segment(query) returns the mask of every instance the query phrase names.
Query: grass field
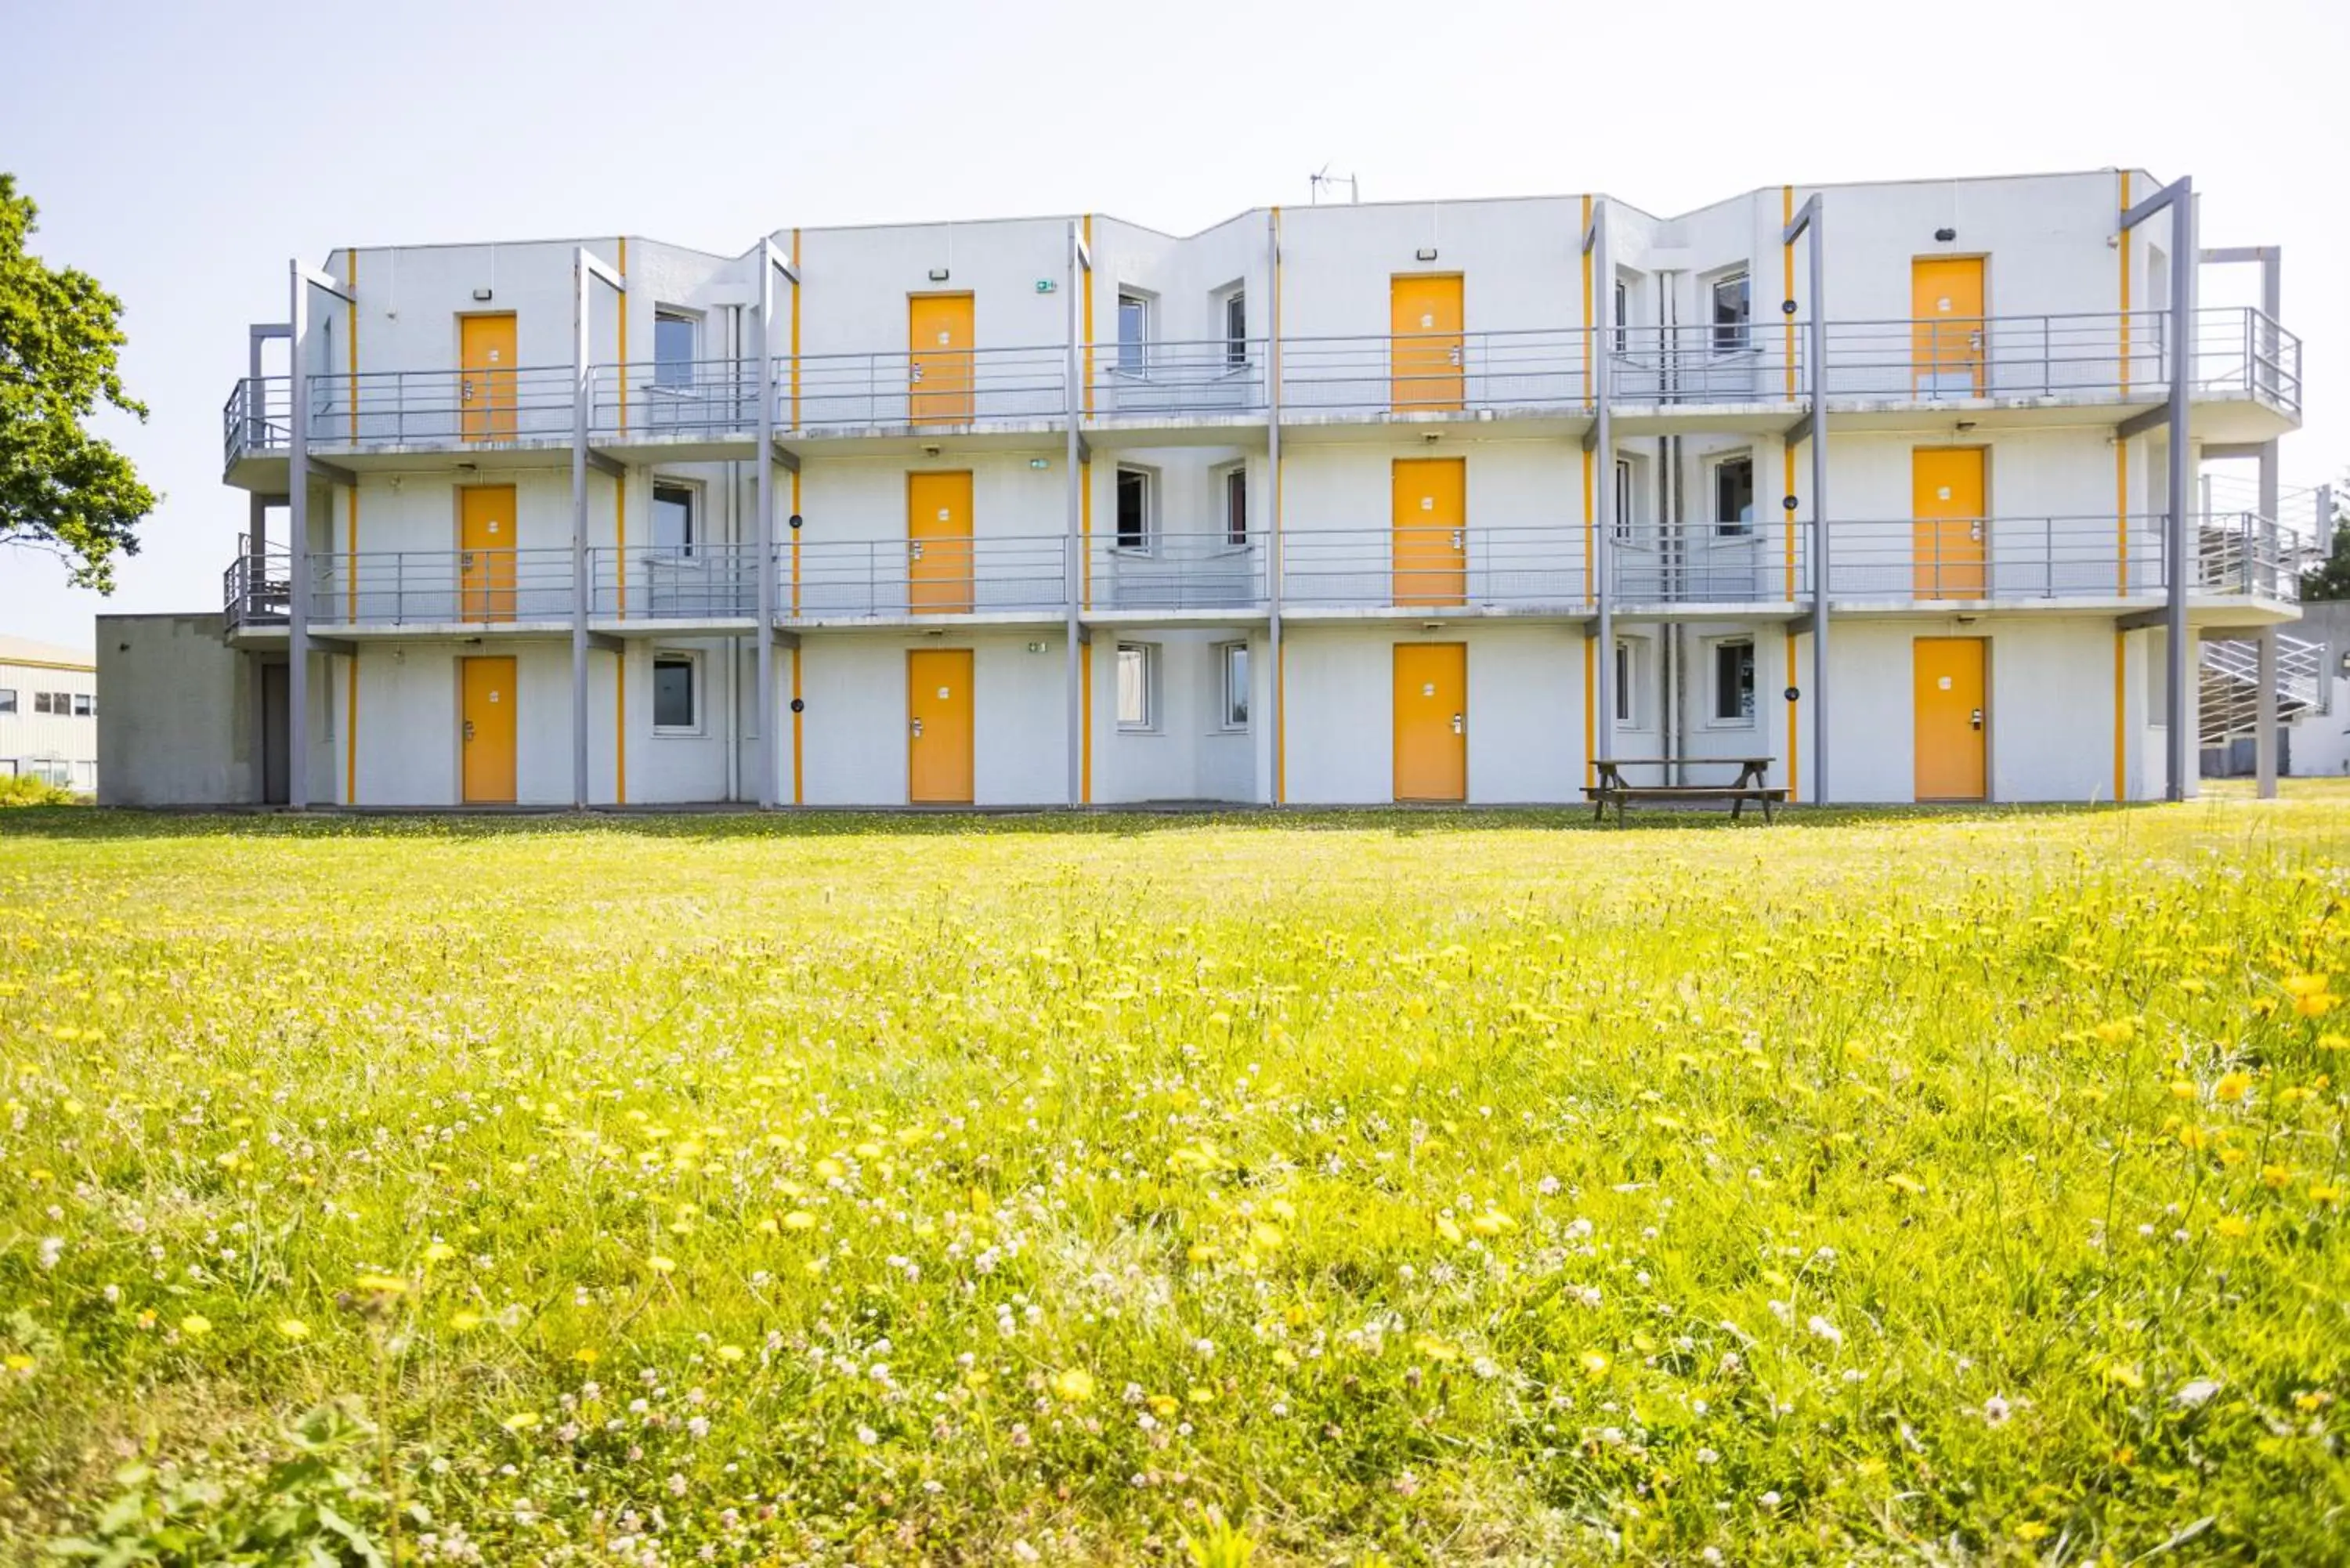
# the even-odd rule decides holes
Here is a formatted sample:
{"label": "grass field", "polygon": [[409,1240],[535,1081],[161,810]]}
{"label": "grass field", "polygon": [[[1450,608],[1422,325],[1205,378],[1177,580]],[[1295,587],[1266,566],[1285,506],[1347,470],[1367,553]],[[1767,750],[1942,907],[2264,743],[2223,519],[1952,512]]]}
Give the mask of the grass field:
{"label": "grass field", "polygon": [[214,821],[30,810],[0,823],[0,1558],[31,1558],[59,1533],[115,1562],[1076,1563],[2056,1562],[2350,1560],[2350,1243],[2344,1235],[2350,975],[2350,794],[2324,789],[2282,804],[1634,826],[1431,815],[1059,820]]}

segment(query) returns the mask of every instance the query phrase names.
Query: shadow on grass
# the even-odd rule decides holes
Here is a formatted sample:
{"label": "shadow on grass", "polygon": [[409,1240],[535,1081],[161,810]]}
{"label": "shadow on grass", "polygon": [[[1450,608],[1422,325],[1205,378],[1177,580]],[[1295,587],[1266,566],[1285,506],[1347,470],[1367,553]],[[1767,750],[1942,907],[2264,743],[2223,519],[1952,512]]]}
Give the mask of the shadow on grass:
{"label": "shadow on grass", "polygon": [[1727,809],[1635,810],[1624,825],[1595,823],[1586,807],[1194,807],[1180,809],[1043,809],[989,811],[786,809],[766,814],[735,809],[543,811],[506,809],[442,812],[319,810],[299,815],[282,811],[164,812],[82,807],[26,807],[0,812],[0,842],[29,839],[97,841],[212,837],[436,840],[578,834],[709,841],[847,836],[1129,836],[1210,828],[1288,832],[1370,833],[1410,836],[1507,830],[1573,831],[1607,835],[1668,829],[1767,834],[1910,820],[2010,820],[2021,816],[2074,816],[2114,812],[2109,805],[2028,805],[1783,807],[1770,827],[1752,814],[1733,822]]}

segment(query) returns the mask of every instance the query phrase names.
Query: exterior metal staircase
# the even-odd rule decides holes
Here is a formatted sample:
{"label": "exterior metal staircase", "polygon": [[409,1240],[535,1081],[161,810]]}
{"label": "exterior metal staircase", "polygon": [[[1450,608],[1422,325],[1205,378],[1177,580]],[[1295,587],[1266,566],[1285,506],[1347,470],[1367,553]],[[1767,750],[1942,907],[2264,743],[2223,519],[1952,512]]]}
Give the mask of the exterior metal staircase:
{"label": "exterior metal staircase", "polygon": [[[2256,646],[2248,641],[2207,641],[2200,644],[2199,688],[2201,748],[2210,749],[2255,734],[2258,702],[2258,658]],[[2276,633],[2276,711],[2279,723],[2293,724],[2309,714],[2327,711],[2332,689],[2324,669],[2325,644],[2296,637],[2282,629]]]}

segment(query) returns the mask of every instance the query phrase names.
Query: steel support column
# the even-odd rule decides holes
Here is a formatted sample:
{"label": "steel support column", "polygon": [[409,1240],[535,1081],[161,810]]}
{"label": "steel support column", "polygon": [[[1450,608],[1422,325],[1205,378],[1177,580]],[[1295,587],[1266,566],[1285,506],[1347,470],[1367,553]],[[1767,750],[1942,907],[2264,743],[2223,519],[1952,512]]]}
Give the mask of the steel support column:
{"label": "steel support column", "polygon": [[[1813,702],[1813,801],[1824,805],[1832,799],[1830,782],[1829,630],[1831,560],[1827,498],[1827,391],[1823,197],[1814,192],[1783,231],[1783,244],[1792,244],[1797,237],[1807,235],[1807,285],[1809,292],[1807,342],[1810,396],[1805,435],[1811,445],[1812,513],[1811,695]],[[1797,743],[1796,736],[1789,735],[1791,751]]]}
{"label": "steel support column", "polygon": [[1272,778],[1267,781],[1267,796],[1274,805],[1285,804],[1285,729],[1284,662],[1284,548],[1281,476],[1283,384],[1282,346],[1283,320],[1279,213],[1277,208],[1268,213],[1268,275],[1270,303],[1267,322],[1266,389],[1268,455],[1267,488],[1269,522],[1265,556],[1268,616],[1268,682]]}
{"label": "steel support column", "polygon": [[588,804],[588,669],[591,640],[588,629],[588,607],[591,590],[588,543],[588,474],[589,467],[591,317],[590,289],[595,279],[608,283],[619,296],[619,309],[626,309],[626,283],[619,274],[578,245],[574,257],[574,401],[570,469],[572,506],[571,715],[573,810],[585,810]]}
{"label": "steel support column", "polygon": [[2136,225],[2168,209],[2173,221],[2169,344],[2171,359],[2166,423],[2168,441],[2168,472],[2166,649],[2166,799],[2185,800],[2192,781],[2193,740],[2189,732],[2190,656],[2188,614],[2188,591],[2191,550],[2190,516],[2189,390],[2194,364],[2194,316],[2197,271],[2199,264],[2191,177],[2183,177],[2125,213],[2120,223],[2124,244]]}
{"label": "steel support column", "polygon": [[1091,652],[1082,642],[1081,597],[1086,565],[1081,554],[1087,545],[1081,534],[1083,471],[1079,426],[1082,393],[1079,350],[1084,274],[1090,271],[1091,260],[1075,218],[1068,223],[1066,283],[1067,296],[1065,380],[1066,543],[1065,546],[1066,762],[1066,800],[1072,808],[1083,804],[1087,715],[1084,710],[1083,661]]}
{"label": "steel support column", "polygon": [[775,309],[775,279],[779,273],[797,289],[796,257],[785,258],[764,234],[758,246],[760,280],[755,340],[755,382],[759,402],[756,462],[754,544],[756,579],[756,615],[754,691],[758,718],[759,756],[756,783],[759,808],[769,811],[777,804],[782,725],[775,699],[775,600],[777,561],[775,541],[774,472],[777,462],[774,435],[777,388],[769,335]]}
{"label": "steel support column", "polygon": [[[307,726],[309,573],[308,515],[309,483],[307,364],[310,290],[315,287],[349,305],[352,299],[328,275],[296,260],[289,262],[289,456],[287,491],[289,547],[288,809],[307,809]],[[252,351],[257,364],[259,334],[255,333]]]}
{"label": "steel support column", "polygon": [[1593,726],[1595,762],[1613,758],[1617,718],[1613,605],[1613,543],[1616,466],[1611,427],[1613,264],[1607,242],[1607,199],[1601,198],[1595,205],[1581,247],[1593,260],[1595,328],[1592,348],[1595,406],[1593,433],[1596,476],[1592,560],[1586,562],[1596,609],[1596,670]]}

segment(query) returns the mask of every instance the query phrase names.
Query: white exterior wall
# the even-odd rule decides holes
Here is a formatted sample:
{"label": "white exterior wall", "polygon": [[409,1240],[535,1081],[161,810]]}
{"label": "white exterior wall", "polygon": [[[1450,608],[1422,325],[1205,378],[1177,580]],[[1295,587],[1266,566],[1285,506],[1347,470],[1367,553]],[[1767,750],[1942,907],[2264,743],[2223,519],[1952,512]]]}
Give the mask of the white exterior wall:
{"label": "white exterior wall", "polygon": [[[21,662],[0,655],[0,691],[13,694],[14,711],[0,711],[0,774],[63,775],[55,780],[76,791],[89,793],[98,790],[99,717],[93,712],[76,717],[70,709],[73,697],[95,706],[99,677],[94,664],[68,669],[48,661]],[[36,712],[36,693],[65,695],[68,711],[63,714]]]}

